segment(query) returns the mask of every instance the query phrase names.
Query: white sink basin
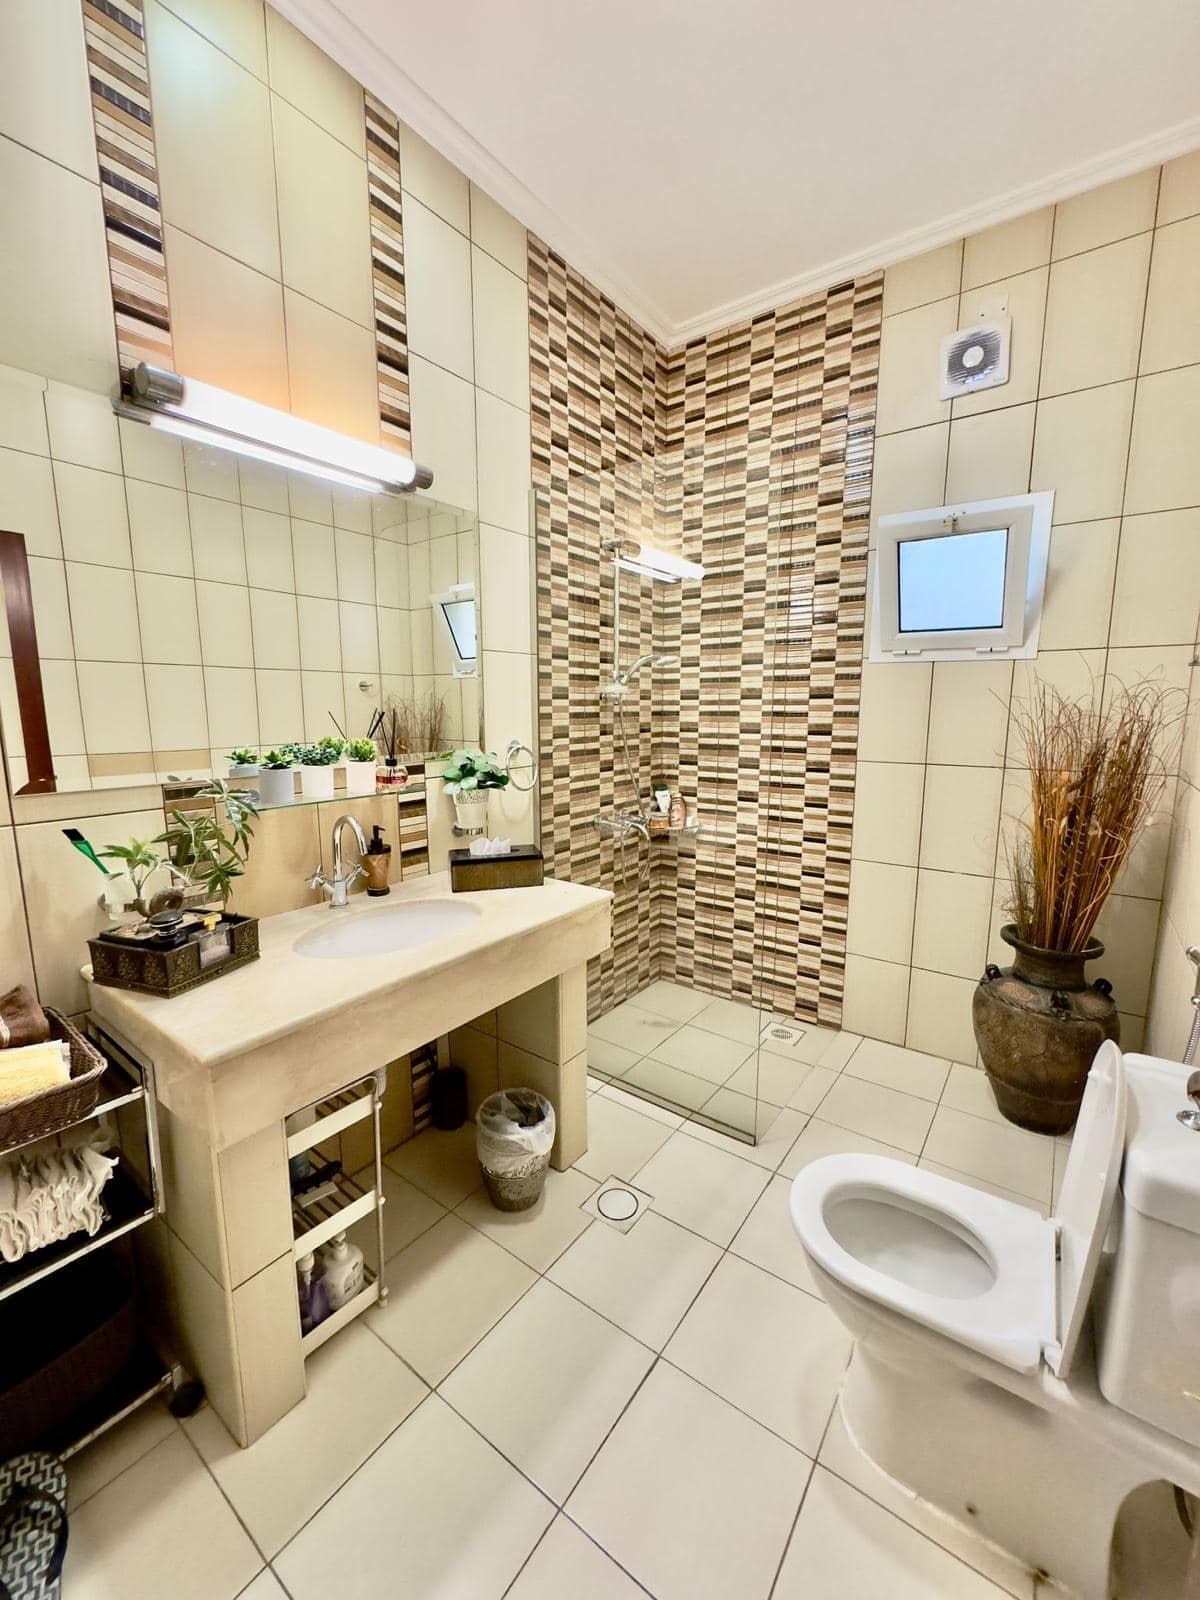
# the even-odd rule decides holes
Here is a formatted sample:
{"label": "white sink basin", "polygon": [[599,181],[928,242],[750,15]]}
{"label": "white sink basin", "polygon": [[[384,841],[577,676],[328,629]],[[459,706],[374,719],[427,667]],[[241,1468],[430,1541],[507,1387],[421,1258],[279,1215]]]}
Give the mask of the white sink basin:
{"label": "white sink basin", "polygon": [[297,955],[314,959],[350,959],[423,946],[463,931],[477,920],[480,914],[479,907],[458,901],[430,900],[416,903],[358,913],[351,911],[329,910],[327,924],[303,934],[293,947]]}

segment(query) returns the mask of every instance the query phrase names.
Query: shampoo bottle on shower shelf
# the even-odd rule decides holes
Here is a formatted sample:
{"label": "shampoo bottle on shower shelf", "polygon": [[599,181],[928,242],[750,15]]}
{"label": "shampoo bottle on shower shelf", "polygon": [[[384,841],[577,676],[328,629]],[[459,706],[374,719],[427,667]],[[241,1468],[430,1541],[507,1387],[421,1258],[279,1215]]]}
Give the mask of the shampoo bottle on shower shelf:
{"label": "shampoo bottle on shower shelf", "polygon": [[322,1278],[314,1278],[314,1257],[311,1252],[300,1257],[297,1262],[297,1281],[302,1335],[307,1334],[329,1316],[331,1309],[327,1289]]}
{"label": "shampoo bottle on shower shelf", "polygon": [[350,1243],[343,1232],[336,1235],[321,1251],[322,1273],[321,1281],[327,1291],[330,1309],[335,1312],[351,1300],[364,1286],[364,1262],[362,1250]]}
{"label": "shampoo bottle on shower shelf", "polygon": [[687,812],[685,803],[681,794],[677,792],[671,797],[668,815],[669,828],[674,829],[682,829],[686,826],[687,818]]}

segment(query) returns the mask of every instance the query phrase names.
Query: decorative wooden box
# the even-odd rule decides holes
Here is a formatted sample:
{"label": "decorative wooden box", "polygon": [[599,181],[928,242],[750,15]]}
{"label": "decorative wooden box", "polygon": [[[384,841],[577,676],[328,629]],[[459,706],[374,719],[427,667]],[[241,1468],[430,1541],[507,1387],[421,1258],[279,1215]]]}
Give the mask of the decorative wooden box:
{"label": "decorative wooden box", "polygon": [[542,852],[536,846],[516,846],[507,855],[473,857],[467,848],[451,849],[448,854],[451,888],[455,892],[539,886],[544,882],[544,864]]}
{"label": "decorative wooden box", "polygon": [[226,912],[214,932],[229,931],[232,949],[229,955],[202,965],[200,943],[193,939],[168,949],[138,944],[108,931],[89,941],[94,982],[169,999],[258,959],[258,919]]}

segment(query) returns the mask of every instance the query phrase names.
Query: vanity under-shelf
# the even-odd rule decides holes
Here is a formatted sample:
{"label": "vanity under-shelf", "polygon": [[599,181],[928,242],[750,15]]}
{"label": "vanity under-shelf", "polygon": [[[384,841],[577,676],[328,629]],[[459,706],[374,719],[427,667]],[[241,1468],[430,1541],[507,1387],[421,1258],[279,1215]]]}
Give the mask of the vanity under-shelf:
{"label": "vanity under-shelf", "polygon": [[[586,963],[610,944],[610,893],[553,878],[536,887],[452,895],[445,873],[398,884],[382,902],[355,895],[347,908],[311,907],[262,920],[259,961],[168,1001],[90,982],[92,1017],[136,1059],[152,1063],[157,1089],[178,1342],[220,1416],[240,1443],[250,1444],[304,1396],[304,1358],[382,1297],[381,1071],[460,1027],[500,1010],[505,1043],[499,1049],[499,1084],[536,1088],[556,1107],[557,1129],[552,1165],[566,1168],[587,1148]],[[300,1255],[354,1224],[378,1229],[377,1258],[361,1293],[302,1338],[294,1266]],[[363,1130],[372,1135],[357,1178],[345,1175],[318,1205],[296,1206],[289,1186],[288,1157]],[[307,1109],[316,1118],[297,1130],[294,1115]]]}

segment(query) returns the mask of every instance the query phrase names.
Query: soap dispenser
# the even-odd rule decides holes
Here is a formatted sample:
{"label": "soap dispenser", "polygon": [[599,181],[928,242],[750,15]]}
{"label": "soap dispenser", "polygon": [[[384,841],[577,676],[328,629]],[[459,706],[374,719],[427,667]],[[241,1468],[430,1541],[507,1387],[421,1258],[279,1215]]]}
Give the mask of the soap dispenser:
{"label": "soap dispenser", "polygon": [[345,1232],[340,1232],[321,1251],[322,1274],[320,1281],[324,1284],[332,1311],[337,1311],[362,1290],[365,1280],[363,1251],[348,1241]]}
{"label": "soap dispenser", "polygon": [[391,846],[384,844],[382,837],[383,830],[381,825],[374,825],[364,861],[367,878],[367,895],[376,897],[390,894],[389,881]]}

